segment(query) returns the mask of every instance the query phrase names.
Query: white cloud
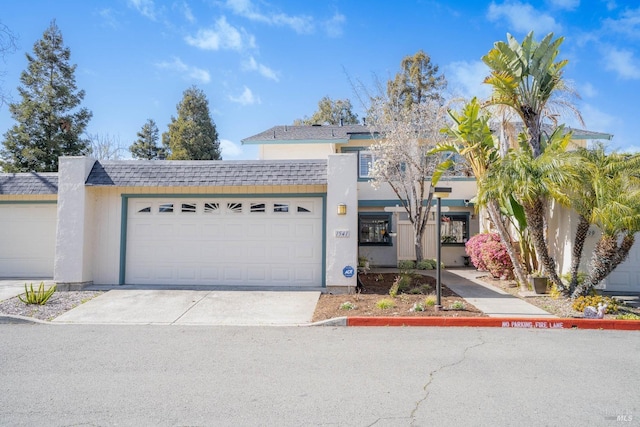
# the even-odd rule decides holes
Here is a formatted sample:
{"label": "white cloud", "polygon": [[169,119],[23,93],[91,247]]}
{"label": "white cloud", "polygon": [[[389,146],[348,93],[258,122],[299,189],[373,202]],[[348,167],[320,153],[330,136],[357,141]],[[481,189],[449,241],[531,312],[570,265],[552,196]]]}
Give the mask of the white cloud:
{"label": "white cloud", "polygon": [[605,19],[604,25],[607,30],[624,34],[632,38],[640,38],[640,8],[635,9],[628,9],[622,12],[619,19]]}
{"label": "white cloud", "polygon": [[242,94],[236,97],[232,96],[229,96],[229,100],[233,102],[238,103],[242,105],[247,105],[260,104],[261,102],[259,98],[255,96],[252,92],[248,87],[244,86],[244,90],[243,90]]}
{"label": "white cloud", "polygon": [[[605,112],[590,104],[583,104],[580,109],[585,125],[586,129],[596,132],[613,133],[612,130],[621,125],[620,119]],[[574,127],[582,127],[582,125],[571,122],[570,125]]]}
{"label": "white cloud", "polygon": [[455,95],[459,95],[469,99],[475,96],[481,99],[487,99],[491,94],[491,88],[488,84],[483,84],[484,79],[490,74],[489,68],[481,61],[470,62],[462,61],[450,63],[446,68],[445,74],[449,83],[449,87],[456,92]]}
{"label": "white cloud", "polygon": [[185,2],[183,2],[180,6],[180,8],[185,18],[188,22],[194,23],[196,20],[189,5]]}
{"label": "white cloud", "polygon": [[598,93],[597,89],[590,83],[588,82],[584,84],[579,88],[579,93],[582,97],[587,98],[591,98],[596,97]]}
{"label": "white cloud", "polygon": [[346,17],[339,13],[335,13],[332,18],[324,22],[324,27],[326,32],[329,37],[336,38],[342,36],[344,26],[346,22]]}
{"label": "white cloud", "polygon": [[157,17],[156,7],[153,0],[129,0],[128,2],[129,6],[135,8],[140,13],[144,16],[150,19],[155,21]]}
{"label": "white cloud", "polygon": [[487,19],[492,22],[495,22],[502,19],[507,21],[509,28],[507,29],[523,33],[527,33],[532,30],[539,35],[544,35],[550,32],[556,32],[561,30],[561,26],[555,20],[552,16],[543,13],[533,8],[530,4],[522,3],[515,1],[506,1],[501,4],[491,3],[487,13]]}
{"label": "white cloud", "polygon": [[575,10],[580,4],[580,0],[548,0],[548,3],[553,7],[560,9],[571,10]]}
{"label": "white cloud", "polygon": [[188,44],[205,50],[219,50],[223,49],[240,51],[246,48],[255,48],[255,38],[249,34],[242,28],[238,29],[229,24],[224,16],[217,20],[213,29],[200,29],[195,37],[188,36],[184,39]]}
{"label": "white cloud", "polygon": [[189,66],[176,57],[174,57],[172,62],[162,62],[155,64],[158,68],[162,69],[166,69],[177,72],[182,74],[185,79],[190,80],[195,80],[205,84],[210,82],[210,75],[208,71],[203,69],[192,66]]}
{"label": "white cloud", "polygon": [[220,146],[222,153],[223,159],[228,159],[229,157],[236,158],[242,155],[242,148],[238,145],[231,141],[226,139],[220,139]]}
{"label": "white cloud", "polygon": [[640,79],[640,64],[631,51],[618,49],[611,47],[606,47],[602,49],[603,57],[605,61],[605,69],[616,72],[619,76],[625,79]]}
{"label": "white cloud", "polygon": [[251,0],[226,0],[226,6],[236,14],[253,21],[265,23],[270,25],[281,26],[286,26],[291,28],[298,33],[304,34],[312,32],[314,28],[313,18],[305,15],[294,16],[283,13],[274,13],[276,12],[263,13],[253,4]]}
{"label": "white cloud", "polygon": [[104,20],[105,25],[106,25],[112,28],[116,29],[120,26],[119,25],[118,21],[114,15],[114,11],[113,10],[109,8],[104,8],[106,9],[100,9],[98,13],[100,17]]}
{"label": "white cloud", "polygon": [[278,82],[279,80],[278,76],[276,72],[270,68],[256,61],[252,55],[248,60],[243,62],[242,69],[248,71],[256,71],[264,77]]}

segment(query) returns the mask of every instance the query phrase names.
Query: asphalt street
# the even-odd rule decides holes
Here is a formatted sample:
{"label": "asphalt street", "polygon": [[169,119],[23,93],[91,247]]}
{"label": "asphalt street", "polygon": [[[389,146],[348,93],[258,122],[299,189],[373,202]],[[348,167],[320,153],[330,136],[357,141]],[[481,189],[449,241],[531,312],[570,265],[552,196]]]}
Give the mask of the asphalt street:
{"label": "asphalt street", "polygon": [[0,325],[0,425],[77,426],[397,426],[585,426],[640,425],[640,333],[627,331],[513,329],[487,328],[419,328],[168,326],[40,325]]}

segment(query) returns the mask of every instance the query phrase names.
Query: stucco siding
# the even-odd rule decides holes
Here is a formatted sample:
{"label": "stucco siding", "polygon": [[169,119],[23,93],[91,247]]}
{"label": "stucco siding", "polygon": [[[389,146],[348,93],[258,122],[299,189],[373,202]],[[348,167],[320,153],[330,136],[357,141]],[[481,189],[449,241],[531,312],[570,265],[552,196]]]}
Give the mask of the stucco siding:
{"label": "stucco siding", "polygon": [[331,154],[335,152],[334,144],[329,143],[325,144],[300,144],[290,143],[292,144],[262,145],[259,146],[260,151],[259,156],[261,160],[289,160],[312,159],[325,159]]}
{"label": "stucco siding", "polygon": [[93,202],[93,218],[91,222],[92,234],[92,242],[88,246],[92,253],[93,275],[93,283],[98,284],[111,285],[118,284],[119,280],[121,216],[121,193],[120,189],[104,188],[94,188],[89,190],[90,197]]}

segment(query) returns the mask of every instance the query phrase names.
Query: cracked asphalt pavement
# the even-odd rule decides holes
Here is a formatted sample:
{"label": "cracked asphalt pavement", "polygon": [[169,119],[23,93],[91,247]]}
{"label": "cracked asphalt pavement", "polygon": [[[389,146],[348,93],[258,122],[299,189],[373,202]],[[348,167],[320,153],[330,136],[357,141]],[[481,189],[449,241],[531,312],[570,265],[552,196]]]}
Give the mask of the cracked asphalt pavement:
{"label": "cracked asphalt pavement", "polygon": [[0,425],[249,426],[392,426],[609,425],[622,419],[624,425],[639,425],[640,405],[636,392],[640,387],[640,333],[627,331],[506,329],[492,328],[428,328],[264,327],[53,325],[0,325]]}

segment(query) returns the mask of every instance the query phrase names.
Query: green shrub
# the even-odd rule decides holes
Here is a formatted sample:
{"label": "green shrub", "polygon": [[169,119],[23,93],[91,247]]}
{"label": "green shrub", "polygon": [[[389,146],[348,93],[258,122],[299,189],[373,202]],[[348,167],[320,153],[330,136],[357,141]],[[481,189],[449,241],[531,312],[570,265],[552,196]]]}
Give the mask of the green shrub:
{"label": "green shrub", "polygon": [[425,304],[421,302],[416,302],[413,306],[411,310],[413,312],[424,312],[426,309]]}
{"label": "green shrub", "polygon": [[465,309],[465,305],[464,302],[460,301],[455,301],[450,305],[450,309],[453,310],[463,310]]}
{"label": "green shrub", "polygon": [[626,314],[621,314],[616,316],[616,319],[619,320],[640,320],[640,315],[639,315],[632,313],[624,313]]}
{"label": "green shrub", "polygon": [[386,298],[385,298],[376,302],[376,307],[383,310],[388,309],[395,307],[395,304],[393,300]]}
{"label": "green shrub", "polygon": [[427,307],[428,306],[432,307],[436,305],[437,299],[436,295],[431,294],[426,297],[425,298],[424,303]]}
{"label": "green shrub", "polygon": [[44,282],[41,283],[37,291],[33,289],[33,283],[30,284],[30,289],[27,288],[27,284],[25,283],[25,296],[24,300],[21,294],[18,296],[20,300],[26,304],[31,304],[44,305],[50,298],[54,293],[56,289],[56,285],[53,285],[47,290],[44,289]]}
{"label": "green shrub", "polygon": [[356,308],[356,307],[353,303],[346,301],[348,302],[343,302],[340,306],[340,310],[352,310]]}
{"label": "green shrub", "polygon": [[401,270],[410,270],[415,269],[415,261],[411,260],[402,260],[398,262],[398,268]]}
{"label": "green shrub", "polygon": [[597,309],[598,304],[600,303],[608,305],[604,313],[608,314],[617,313],[619,306],[618,301],[610,297],[605,297],[601,295],[591,295],[587,296],[581,296],[575,299],[572,305],[573,310],[583,313],[586,307],[590,306]]}
{"label": "green shrub", "polygon": [[400,277],[397,277],[392,286],[390,287],[389,294],[392,298],[395,298],[397,296],[399,289],[399,281]]}
{"label": "green shrub", "polygon": [[417,269],[422,270],[431,270],[436,269],[437,265],[437,264],[436,260],[432,259],[426,259],[417,263]]}

